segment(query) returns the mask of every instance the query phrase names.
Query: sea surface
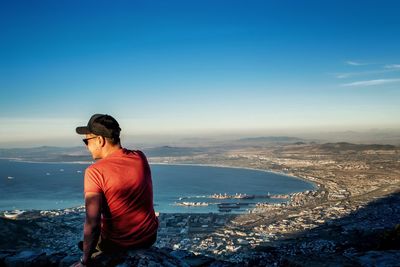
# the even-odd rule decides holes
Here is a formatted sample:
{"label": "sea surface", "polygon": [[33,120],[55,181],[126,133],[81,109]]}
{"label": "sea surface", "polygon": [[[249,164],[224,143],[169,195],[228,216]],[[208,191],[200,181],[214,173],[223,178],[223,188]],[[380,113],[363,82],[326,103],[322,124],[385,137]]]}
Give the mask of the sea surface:
{"label": "sea surface", "polygon": [[[264,197],[269,195],[294,193],[314,189],[316,185],[303,180],[276,173],[247,169],[189,165],[177,165],[151,164],[153,185],[155,210],[164,213],[197,213],[220,212],[218,204],[225,203],[239,203],[241,207],[224,211],[239,213],[246,212],[253,207],[256,202],[271,202],[275,203],[286,202],[288,199],[279,199]],[[84,205],[83,196],[83,179],[84,171],[88,164],[72,163],[34,163],[14,161],[0,159],[0,211],[11,210],[48,210],[70,208]],[[238,194],[257,195],[252,199],[221,199],[209,198],[214,194],[224,194],[231,195]],[[175,204],[183,202],[196,203],[207,203],[207,206],[180,206]]]}

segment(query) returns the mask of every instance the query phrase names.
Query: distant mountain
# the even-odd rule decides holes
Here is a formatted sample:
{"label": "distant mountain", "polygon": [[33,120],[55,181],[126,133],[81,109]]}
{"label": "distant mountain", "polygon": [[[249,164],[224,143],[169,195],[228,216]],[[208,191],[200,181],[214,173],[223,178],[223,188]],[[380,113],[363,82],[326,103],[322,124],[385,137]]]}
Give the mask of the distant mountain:
{"label": "distant mountain", "polygon": [[[43,147],[28,148],[0,149],[0,158],[13,159],[26,161],[45,162],[69,162],[88,161],[92,161],[90,154],[84,147],[55,147],[41,146]],[[163,157],[186,156],[192,156],[198,154],[205,153],[210,150],[208,148],[186,147],[182,147],[163,146],[159,147],[141,149],[145,152],[147,157]]]}
{"label": "distant mountain", "polygon": [[[202,147],[188,146],[184,147],[174,146],[162,146],[146,148],[141,149],[145,152],[147,157],[169,157],[192,156],[203,154],[209,154],[222,153],[231,149],[251,147],[262,147],[270,144],[295,145],[292,149],[302,149],[303,145],[311,145],[315,148],[335,152],[342,151],[387,150],[397,149],[395,145],[369,144],[357,144],[345,142],[317,144],[296,137],[278,136],[270,136],[266,137],[244,138],[232,141],[218,146],[208,147]],[[0,158],[26,161],[43,162],[89,162],[93,161],[89,153],[85,147],[58,147],[40,146],[42,147],[28,148],[0,149]]]}
{"label": "distant mountain", "polygon": [[0,158],[16,159],[28,161],[47,162],[57,162],[86,161],[90,161],[92,160],[88,151],[83,147],[60,147],[40,146],[42,147],[26,148],[0,149]]}
{"label": "distant mountain", "polygon": [[399,146],[400,144],[400,129],[395,129],[380,129],[382,130],[374,129],[362,131],[348,131],[326,132],[319,132],[304,134],[301,136],[304,138],[318,140],[318,143],[330,143],[343,142],[359,144],[381,144],[385,145],[387,144]]}
{"label": "distant mountain", "polygon": [[397,148],[393,145],[389,145],[373,144],[356,144],[345,142],[339,142],[337,143],[327,143],[319,145],[320,148],[326,150],[342,150],[340,151],[351,150],[359,151],[366,150],[391,150]]}
{"label": "distant mountain", "polygon": [[295,137],[281,136],[268,136],[266,137],[260,137],[244,138],[237,140],[238,142],[245,143],[291,143],[302,142],[305,140],[300,138]]}

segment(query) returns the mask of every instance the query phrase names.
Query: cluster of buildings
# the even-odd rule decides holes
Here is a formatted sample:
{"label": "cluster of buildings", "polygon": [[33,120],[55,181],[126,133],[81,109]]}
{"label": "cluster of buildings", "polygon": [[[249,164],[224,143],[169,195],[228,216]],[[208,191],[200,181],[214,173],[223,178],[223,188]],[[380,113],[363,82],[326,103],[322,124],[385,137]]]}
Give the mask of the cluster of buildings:
{"label": "cluster of buildings", "polygon": [[173,249],[188,250],[197,253],[201,253],[214,256],[226,258],[233,254],[240,252],[244,253],[278,240],[286,235],[298,233],[312,229],[348,215],[356,208],[349,205],[317,206],[311,209],[303,208],[299,203],[310,204],[310,199],[317,198],[321,198],[321,194],[327,194],[323,191],[306,191],[308,192],[298,193],[293,195],[293,202],[286,204],[260,204],[249,214],[224,215],[212,213],[208,214],[159,214],[160,228],[156,245],[159,247],[169,247]]}
{"label": "cluster of buildings", "polygon": [[173,249],[188,250],[192,252],[215,256],[225,256],[255,246],[264,241],[266,237],[260,236],[241,230],[235,229],[237,228],[232,222],[234,218],[241,215],[222,215],[212,213],[208,214],[159,214],[160,226],[156,246],[161,247],[169,247]]}

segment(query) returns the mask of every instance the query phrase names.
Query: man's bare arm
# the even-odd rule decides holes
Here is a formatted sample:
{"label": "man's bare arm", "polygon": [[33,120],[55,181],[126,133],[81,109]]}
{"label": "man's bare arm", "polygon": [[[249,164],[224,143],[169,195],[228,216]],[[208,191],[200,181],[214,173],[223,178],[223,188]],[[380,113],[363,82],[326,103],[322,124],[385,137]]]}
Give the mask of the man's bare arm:
{"label": "man's bare arm", "polygon": [[88,192],[90,193],[85,193],[85,197],[86,217],[84,227],[83,257],[82,260],[87,263],[91,256],[91,255],[97,244],[99,237],[100,233],[101,221],[101,212],[102,194],[98,193],[94,193]]}

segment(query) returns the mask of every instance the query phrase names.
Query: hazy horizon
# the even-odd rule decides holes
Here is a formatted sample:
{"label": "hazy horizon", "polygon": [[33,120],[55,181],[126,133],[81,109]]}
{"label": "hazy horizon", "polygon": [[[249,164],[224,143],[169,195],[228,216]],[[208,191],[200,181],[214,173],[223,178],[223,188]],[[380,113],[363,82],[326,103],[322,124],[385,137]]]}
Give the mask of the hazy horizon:
{"label": "hazy horizon", "polygon": [[[323,131],[319,130],[309,131],[300,130],[288,132],[289,131],[261,131],[244,131],[230,132],[224,131],[199,134],[165,134],[133,135],[121,134],[122,146],[129,148],[140,147],[174,146],[209,146],[233,142],[240,139],[266,137],[287,137],[300,138],[307,142],[318,142],[322,143],[331,142],[346,142],[358,144],[381,144],[400,145],[400,128],[394,129],[378,129],[335,131]],[[82,142],[82,136],[75,134],[71,134],[70,136],[62,138],[58,137],[52,138],[43,138],[9,141],[0,140],[0,149],[17,148],[30,148],[43,146],[66,147],[84,146]]]}

